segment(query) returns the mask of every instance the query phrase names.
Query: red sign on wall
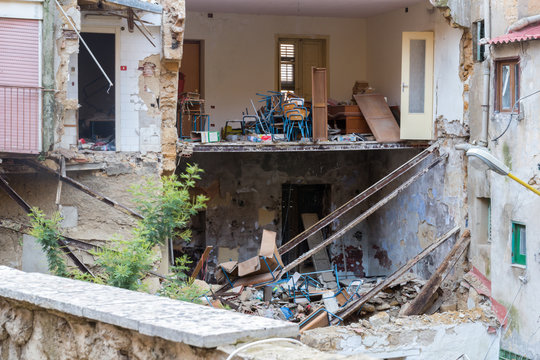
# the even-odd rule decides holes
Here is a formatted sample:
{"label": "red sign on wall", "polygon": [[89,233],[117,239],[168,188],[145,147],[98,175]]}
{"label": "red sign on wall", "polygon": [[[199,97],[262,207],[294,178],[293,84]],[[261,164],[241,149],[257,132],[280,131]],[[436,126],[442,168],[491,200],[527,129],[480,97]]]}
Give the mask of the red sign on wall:
{"label": "red sign on wall", "polygon": [[126,71],[127,70],[127,66],[120,66],[120,70],[122,71]]}

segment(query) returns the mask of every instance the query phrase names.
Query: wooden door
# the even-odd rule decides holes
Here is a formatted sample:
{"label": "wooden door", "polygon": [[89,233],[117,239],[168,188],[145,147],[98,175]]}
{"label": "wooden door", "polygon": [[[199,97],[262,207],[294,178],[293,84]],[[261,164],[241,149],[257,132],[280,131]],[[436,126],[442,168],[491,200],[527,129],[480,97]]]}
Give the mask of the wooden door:
{"label": "wooden door", "polygon": [[430,140],[433,136],[433,32],[404,32],[402,38],[402,71],[401,94],[401,124],[400,135],[401,139],[420,140]]}
{"label": "wooden door", "polygon": [[180,71],[184,78],[183,83],[184,87],[183,92],[190,92],[201,93],[202,89],[201,82],[201,41],[185,40],[183,47],[183,53]]}
{"label": "wooden door", "polygon": [[300,53],[301,57],[301,78],[299,82],[300,88],[298,89],[299,95],[309,101],[312,97],[312,68],[325,68],[325,47],[324,45],[325,41],[320,39],[301,39],[300,43],[301,49]]}

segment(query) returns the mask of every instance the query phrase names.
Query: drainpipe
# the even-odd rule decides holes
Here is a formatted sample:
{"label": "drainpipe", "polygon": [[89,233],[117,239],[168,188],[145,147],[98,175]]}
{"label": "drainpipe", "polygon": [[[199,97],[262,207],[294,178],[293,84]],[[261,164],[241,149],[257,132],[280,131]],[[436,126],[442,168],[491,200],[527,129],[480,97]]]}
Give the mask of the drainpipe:
{"label": "drainpipe", "polygon": [[[485,44],[483,68],[483,92],[482,113],[481,132],[479,140],[479,144],[486,147],[488,143],[488,128],[489,112],[490,108],[489,104],[490,96],[490,64],[491,60],[490,53],[490,44]],[[486,39],[491,39],[491,21],[490,0],[484,0],[484,30]]]}

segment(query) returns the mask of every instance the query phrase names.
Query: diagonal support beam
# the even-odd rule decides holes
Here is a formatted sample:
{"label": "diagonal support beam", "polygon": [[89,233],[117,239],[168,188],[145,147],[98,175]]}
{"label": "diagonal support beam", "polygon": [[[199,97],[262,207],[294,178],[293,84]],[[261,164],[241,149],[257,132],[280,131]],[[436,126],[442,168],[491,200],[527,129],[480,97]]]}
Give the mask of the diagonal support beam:
{"label": "diagonal support beam", "polygon": [[[28,214],[32,212],[31,208],[28,203],[18,195],[15,191],[7,182],[4,178],[0,176],[0,186],[8,195],[11,198]],[[81,272],[90,274],[93,276],[92,272],[78,259],[68,247],[66,241],[71,241],[64,238],[58,240],[58,244],[60,249],[74,262]]]}
{"label": "diagonal support beam", "polygon": [[372,206],[366,211],[328,238],[309,251],[305,253],[289,264],[282,269],[280,276],[289,271],[323,249],[328,245],[345,235],[346,233],[390,201],[407,188],[418,179],[434,167],[444,159],[446,159],[446,155],[437,158],[428,165],[418,172],[381,200]]}
{"label": "diagonal support beam", "polygon": [[[409,270],[413,266],[432,252],[453,235],[459,231],[460,227],[456,226],[451,230],[438,239],[409,261],[403,266],[359,299],[350,303],[340,310],[336,315],[343,319],[347,318],[359,310],[360,310],[363,305],[370,300],[377,294],[389,286]],[[341,320],[335,318],[331,322],[333,326]],[[468,236],[469,230],[466,230],[462,236]]]}
{"label": "diagonal support beam", "polygon": [[33,168],[37,170],[46,172],[57,176],[60,180],[73,187],[97,199],[98,200],[127,214],[138,218],[143,219],[142,215],[126,206],[98,192],[92,190],[85,185],[48,167],[33,161],[26,160],[22,160],[22,163]]}
{"label": "diagonal support beam", "polygon": [[279,254],[282,255],[288,252],[301,243],[319,231],[339,218],[393,181],[423,161],[439,147],[439,143],[437,142],[432,145],[405,163],[349,201],[301,233],[296,236],[278,249]]}

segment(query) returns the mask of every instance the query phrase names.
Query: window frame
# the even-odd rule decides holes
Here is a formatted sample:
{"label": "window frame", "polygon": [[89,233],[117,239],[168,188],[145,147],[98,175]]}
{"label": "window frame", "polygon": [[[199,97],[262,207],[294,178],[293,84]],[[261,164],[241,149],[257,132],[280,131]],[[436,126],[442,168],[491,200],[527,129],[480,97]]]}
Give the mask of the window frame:
{"label": "window frame", "polygon": [[[511,57],[507,58],[495,59],[496,78],[495,76],[496,95],[496,99],[495,103],[497,111],[501,113],[510,113],[512,112],[519,113],[519,103],[514,110],[514,105],[519,98],[520,86],[520,61],[519,57]],[[511,103],[510,109],[502,108],[502,90],[503,86],[502,67],[510,64],[510,77]]]}
{"label": "window frame", "polygon": [[[511,245],[512,253],[512,264],[527,266],[526,256],[527,251],[526,244],[527,246],[526,235],[526,225],[520,222],[512,221],[512,228],[511,226],[512,234],[512,241]],[[521,235],[521,230],[522,228],[525,235],[524,244],[526,248],[524,249],[525,253],[521,253],[521,246],[522,242]]]}

